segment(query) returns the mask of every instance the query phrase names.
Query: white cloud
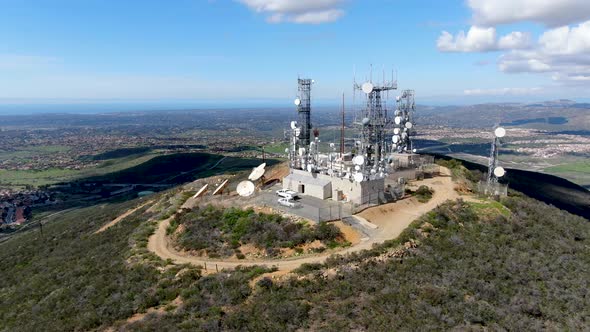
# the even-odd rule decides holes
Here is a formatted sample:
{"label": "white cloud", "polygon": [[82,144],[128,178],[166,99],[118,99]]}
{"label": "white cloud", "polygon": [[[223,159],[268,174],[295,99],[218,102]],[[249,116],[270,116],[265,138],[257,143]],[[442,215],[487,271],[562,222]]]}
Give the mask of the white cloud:
{"label": "white cloud", "polygon": [[527,48],[531,46],[531,38],[530,34],[517,31],[504,36],[499,39],[498,44],[498,49],[518,49]]}
{"label": "white cloud", "polygon": [[527,72],[540,73],[552,73],[551,77],[555,81],[566,84],[573,84],[578,85],[586,82],[590,82],[590,20],[571,28],[566,26],[549,30],[543,33],[533,49],[526,51],[513,51],[500,57],[498,64],[500,70],[509,73],[523,73]]}
{"label": "white cloud", "polygon": [[590,1],[586,0],[468,0],[468,6],[472,9],[474,23],[479,25],[490,26],[501,24],[529,21],[538,22],[553,27],[577,23],[586,20],[590,19]]}
{"label": "white cloud", "polygon": [[270,23],[290,22],[302,24],[317,24],[330,22],[334,22],[343,16],[344,12],[341,7],[345,0],[237,0],[256,12],[268,14],[267,21]]}
{"label": "white cloud", "polygon": [[538,93],[544,89],[537,87],[531,88],[508,88],[486,89],[470,89],[464,90],[464,95],[471,96],[488,96],[511,95],[528,95]]}
{"label": "white cloud", "polygon": [[513,32],[504,36],[497,40],[496,35],[496,29],[492,27],[488,28],[484,28],[472,26],[466,35],[464,31],[461,31],[455,36],[446,31],[442,32],[437,41],[437,47],[439,51],[446,52],[486,52],[507,49],[523,49],[530,46],[530,34],[521,32]]}

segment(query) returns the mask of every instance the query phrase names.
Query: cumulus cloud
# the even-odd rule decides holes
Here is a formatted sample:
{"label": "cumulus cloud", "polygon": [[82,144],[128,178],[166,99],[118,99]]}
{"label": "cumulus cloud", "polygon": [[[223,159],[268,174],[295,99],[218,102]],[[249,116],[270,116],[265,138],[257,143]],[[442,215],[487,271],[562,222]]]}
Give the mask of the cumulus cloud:
{"label": "cumulus cloud", "polygon": [[571,28],[566,26],[548,30],[540,36],[537,43],[533,49],[525,51],[513,51],[501,56],[498,65],[501,71],[509,73],[521,73],[525,72],[544,73],[552,73],[553,80],[567,84],[576,84],[590,82],[590,20]]}
{"label": "cumulus cloud", "polygon": [[437,41],[437,47],[439,51],[446,52],[485,52],[509,49],[523,49],[530,46],[530,34],[521,32],[511,32],[510,34],[503,36],[498,40],[496,36],[496,29],[492,27],[486,28],[472,26],[467,33],[461,31],[455,36],[446,31],[442,32]]}
{"label": "cumulus cloud", "polygon": [[538,87],[531,88],[508,88],[486,89],[470,89],[464,90],[464,95],[471,96],[488,96],[511,95],[528,95],[538,93],[542,91],[542,88]]}
{"label": "cumulus cloud", "polygon": [[268,14],[267,21],[270,23],[290,22],[302,24],[317,24],[330,22],[334,22],[343,16],[345,12],[341,8],[345,0],[237,0],[256,12]]}
{"label": "cumulus cloud", "polygon": [[473,19],[476,24],[486,26],[527,21],[537,22],[552,27],[560,26],[577,23],[590,19],[590,1],[586,0],[468,0],[468,5],[471,9],[473,13]]}

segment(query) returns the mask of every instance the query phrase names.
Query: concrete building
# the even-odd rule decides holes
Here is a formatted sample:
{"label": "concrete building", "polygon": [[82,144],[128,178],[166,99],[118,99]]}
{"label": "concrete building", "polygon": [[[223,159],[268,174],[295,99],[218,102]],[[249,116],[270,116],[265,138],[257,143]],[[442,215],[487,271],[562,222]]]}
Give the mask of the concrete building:
{"label": "concrete building", "polygon": [[385,188],[385,182],[384,178],[359,182],[348,179],[316,173],[312,173],[301,170],[292,169],[290,174],[283,179],[283,188],[295,191],[303,195],[306,195],[322,199],[326,199],[330,198],[336,201],[352,202],[356,204],[366,204],[370,202],[375,203],[382,199]]}

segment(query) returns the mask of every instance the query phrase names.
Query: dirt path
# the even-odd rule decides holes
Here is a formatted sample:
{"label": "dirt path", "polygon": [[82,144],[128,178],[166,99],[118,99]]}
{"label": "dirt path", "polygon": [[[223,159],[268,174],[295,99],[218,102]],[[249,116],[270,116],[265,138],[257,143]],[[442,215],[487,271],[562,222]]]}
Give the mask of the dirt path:
{"label": "dirt path", "polygon": [[109,228],[115,225],[120,222],[124,219],[138,210],[151,203],[153,203],[153,201],[149,201],[135,208],[129,210],[119,216],[110,222],[104,225],[98,230],[93,234],[97,234],[103,232]]}
{"label": "dirt path", "polygon": [[[460,197],[454,190],[454,185],[450,176],[443,176],[416,182],[416,185],[427,185],[435,190],[432,199],[426,203],[419,203],[414,198],[406,199],[396,202],[368,209],[358,215],[377,225],[379,232],[375,235],[357,244],[337,252],[339,255],[371,248],[373,244],[379,243],[395,238],[417,218],[449,199],[453,200]],[[166,235],[166,229],[169,225],[170,219],[161,221],[155,233],[149,238],[148,249],[163,259],[170,259],[177,263],[186,263],[205,266],[209,272],[224,269],[231,269],[240,265],[244,266],[259,265],[277,266],[282,271],[290,271],[306,263],[323,263],[333,252],[323,254],[272,260],[237,260],[227,259],[223,260],[217,259],[209,259],[187,255],[174,249]]]}

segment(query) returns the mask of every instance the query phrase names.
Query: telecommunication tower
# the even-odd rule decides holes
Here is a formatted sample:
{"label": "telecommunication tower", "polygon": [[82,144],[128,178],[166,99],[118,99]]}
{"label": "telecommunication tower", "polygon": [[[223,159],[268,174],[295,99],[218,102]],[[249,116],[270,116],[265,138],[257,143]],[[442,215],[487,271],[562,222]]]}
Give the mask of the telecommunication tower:
{"label": "telecommunication tower", "polygon": [[500,141],[500,138],[504,137],[506,133],[505,129],[501,127],[497,127],[494,132],[494,138],[491,145],[491,150],[489,162],[488,167],[488,171],[487,184],[488,188],[491,188],[497,184],[499,178],[505,175],[505,171],[503,167],[498,166],[498,157]]}
{"label": "telecommunication tower", "polygon": [[297,107],[297,111],[299,116],[299,124],[301,129],[301,133],[299,138],[301,146],[308,147],[310,144],[311,140],[311,128],[312,128],[310,115],[311,111],[311,85],[315,82],[310,79],[304,79],[298,78],[298,98],[294,101]]}
{"label": "telecommunication tower", "polygon": [[354,88],[363,92],[367,95],[366,104],[361,113],[361,130],[360,145],[358,148],[357,154],[364,157],[364,163],[360,165],[365,175],[375,174],[383,172],[386,166],[385,157],[387,152],[386,147],[386,131],[389,121],[387,113],[387,109],[383,106],[382,93],[391,90],[397,89],[397,82],[393,81],[388,83],[384,82],[382,86],[377,86],[370,82],[366,82],[361,85],[354,83]]}
{"label": "telecommunication tower", "polygon": [[392,140],[391,151],[395,153],[413,153],[413,147],[412,140],[414,124],[415,100],[415,94],[413,90],[404,90],[400,96],[396,97],[397,105],[393,120],[394,122],[394,126]]}

